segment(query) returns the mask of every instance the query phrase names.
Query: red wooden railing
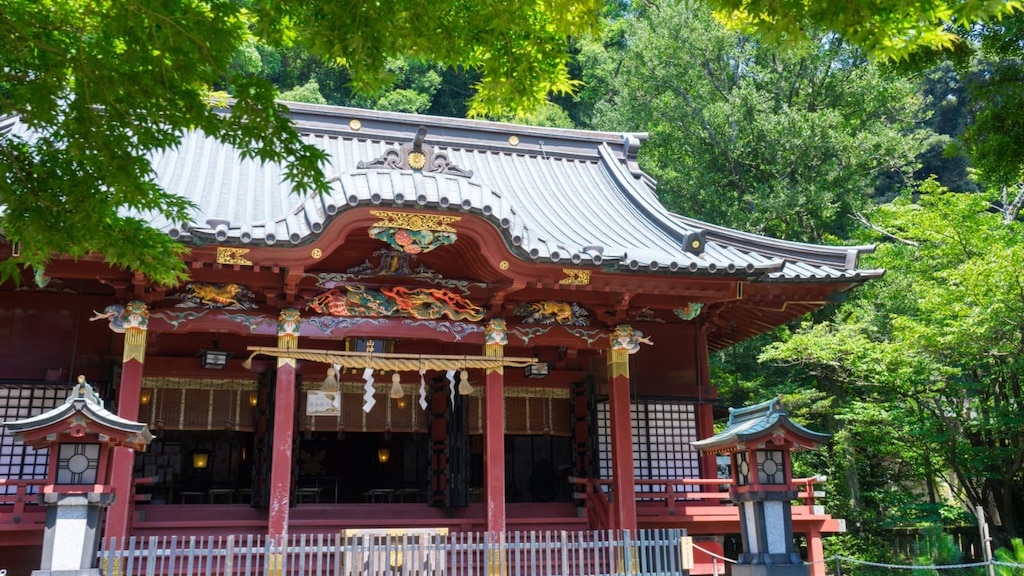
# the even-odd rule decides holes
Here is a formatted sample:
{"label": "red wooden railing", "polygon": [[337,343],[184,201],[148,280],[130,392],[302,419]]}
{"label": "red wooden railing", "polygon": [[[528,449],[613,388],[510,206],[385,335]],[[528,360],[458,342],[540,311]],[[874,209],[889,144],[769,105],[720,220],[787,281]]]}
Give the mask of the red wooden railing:
{"label": "red wooden railing", "polygon": [[[660,479],[656,480],[638,479],[634,482],[640,488],[636,494],[637,502],[643,502],[649,511],[653,507],[662,509],[666,515],[675,516],[682,506],[704,503],[711,505],[730,505],[728,491],[733,482],[727,479]],[[595,528],[608,528],[609,498],[612,488],[612,481],[605,479],[573,478],[569,480],[575,487],[574,498],[584,503]],[[793,479],[791,486],[804,506],[811,507],[815,506],[815,497],[824,493],[815,490],[815,484],[823,482],[826,478],[819,476],[805,478]]]}
{"label": "red wooden railing", "polygon": [[[36,495],[39,491],[40,487],[51,482],[45,479],[37,480],[17,480],[0,478],[0,515],[0,523],[9,514],[12,519],[24,516],[26,504],[37,504]],[[14,488],[13,493],[10,489]]]}
{"label": "red wooden railing", "polygon": [[[732,481],[719,479],[664,479],[660,480],[636,480],[638,511],[648,526],[673,525],[671,521],[686,518],[688,522],[728,522],[729,512],[736,510],[729,501],[728,491]],[[22,480],[0,479],[0,531],[40,529],[45,513],[44,508],[36,505],[37,494],[47,480]],[[581,478],[569,478],[574,488],[574,498],[585,507],[587,524],[593,529],[609,529],[611,522],[612,481],[608,480]],[[791,485],[802,505],[794,503],[794,520],[805,517],[813,520],[823,513],[814,509],[815,499],[824,493],[815,490],[816,484],[824,481],[823,477],[795,478]],[[223,519],[234,528],[239,528],[239,518],[232,517]],[[208,528],[217,523],[205,517],[200,524]],[[150,479],[137,479],[132,486],[134,492],[138,485],[147,483]],[[253,528],[262,528],[266,520],[257,518]],[[145,525],[154,528],[159,522],[154,523],[151,518]],[[427,519],[422,522],[436,523],[436,519]],[[138,503],[133,496],[132,506]],[[707,524],[706,529],[711,530],[712,524]],[[831,520],[826,514],[821,519]],[[197,519],[189,517],[194,525]],[[406,524],[415,520],[407,519]]]}

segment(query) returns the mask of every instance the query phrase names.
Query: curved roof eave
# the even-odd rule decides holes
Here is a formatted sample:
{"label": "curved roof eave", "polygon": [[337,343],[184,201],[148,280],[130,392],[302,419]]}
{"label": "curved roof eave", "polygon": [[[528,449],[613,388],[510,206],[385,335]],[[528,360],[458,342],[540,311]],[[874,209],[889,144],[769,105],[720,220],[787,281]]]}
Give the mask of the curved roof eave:
{"label": "curved roof eave", "polygon": [[672,213],[672,218],[687,226],[699,225],[707,231],[709,240],[713,240],[739,248],[775,256],[789,260],[798,260],[830,267],[849,270],[856,268],[860,255],[874,252],[875,245],[845,246],[829,246],[782,240],[745,232],[700,221],[690,217]]}
{"label": "curved roof eave", "polygon": [[[622,194],[646,216],[649,222],[678,242],[677,248],[687,253],[690,261],[682,270],[689,273],[759,276],[781,271],[786,263],[780,258],[763,258],[756,254],[745,254],[709,240],[706,223],[691,219],[680,221],[662,205],[655,192],[653,180],[630,172],[613,155],[606,144],[601,149],[602,161],[609,167]],[[625,261],[629,268],[635,270],[645,266],[640,259],[630,258]],[[658,271],[662,266],[651,266],[650,261],[658,264],[656,255],[651,255],[646,266],[652,271]],[[668,264],[668,271],[675,272],[678,267],[676,261]],[[699,250],[687,250],[692,242],[699,244]]]}

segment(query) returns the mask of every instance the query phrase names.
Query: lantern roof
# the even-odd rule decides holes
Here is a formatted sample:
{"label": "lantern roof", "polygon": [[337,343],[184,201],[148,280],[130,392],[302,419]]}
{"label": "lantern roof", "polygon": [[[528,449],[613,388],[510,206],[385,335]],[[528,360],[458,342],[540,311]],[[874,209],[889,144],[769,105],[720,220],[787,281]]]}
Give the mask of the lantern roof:
{"label": "lantern roof", "polygon": [[143,451],[153,438],[147,424],[133,421],[121,417],[106,409],[103,402],[83,376],[80,376],[63,404],[45,412],[25,419],[0,423],[19,441],[23,441],[36,449],[48,447],[56,443],[59,435],[66,434],[76,439],[88,435],[97,436],[100,441],[117,446],[124,446]]}
{"label": "lantern roof", "polygon": [[730,453],[761,444],[773,444],[778,445],[788,441],[795,451],[812,449],[829,439],[830,435],[812,431],[791,420],[781,401],[781,395],[767,401],[747,407],[729,409],[730,415],[726,428],[718,434],[702,440],[691,442],[693,446],[703,453]]}

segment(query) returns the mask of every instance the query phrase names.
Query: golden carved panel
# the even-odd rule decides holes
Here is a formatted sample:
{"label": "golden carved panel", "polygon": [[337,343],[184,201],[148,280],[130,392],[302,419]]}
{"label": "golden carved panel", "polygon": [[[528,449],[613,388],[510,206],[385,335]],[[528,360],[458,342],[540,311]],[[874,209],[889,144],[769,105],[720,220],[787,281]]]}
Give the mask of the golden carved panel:
{"label": "golden carved panel", "polygon": [[566,274],[566,277],[559,281],[559,284],[566,285],[589,285],[591,275],[590,270],[565,268],[562,272]]}
{"label": "golden carved panel", "polygon": [[450,224],[462,220],[461,216],[449,216],[429,214],[382,211],[370,211],[373,215],[382,219],[372,226],[377,227],[402,228],[410,230],[425,231],[458,232]]}
{"label": "golden carved panel", "polygon": [[251,261],[244,257],[251,250],[247,248],[225,247],[217,247],[216,262],[220,264],[253,266]]}

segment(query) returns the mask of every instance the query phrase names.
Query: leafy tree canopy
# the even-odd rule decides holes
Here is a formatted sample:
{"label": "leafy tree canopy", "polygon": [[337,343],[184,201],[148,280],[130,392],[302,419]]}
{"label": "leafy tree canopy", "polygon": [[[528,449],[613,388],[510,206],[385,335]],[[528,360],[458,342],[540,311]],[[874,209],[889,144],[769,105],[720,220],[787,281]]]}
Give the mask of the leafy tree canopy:
{"label": "leafy tree canopy", "polygon": [[[832,321],[807,327],[765,350],[762,359],[803,369],[830,398],[832,411],[840,421],[836,439],[860,460],[857,468],[841,475],[850,491],[864,491],[867,475],[889,470],[893,478],[925,485],[935,503],[938,477],[969,510],[979,504],[1000,521],[994,534],[1001,539],[1020,536],[1024,530],[1021,502],[1024,483],[1024,425],[1020,409],[1024,399],[1020,378],[1024,353],[1024,251],[1020,224],[1007,215],[1008,207],[1020,201],[1000,204],[987,194],[950,193],[930,181],[924,183],[915,199],[908,195],[879,208],[870,219],[882,242],[867,264],[887,268],[887,276],[858,290]],[[870,503],[878,519],[895,516],[885,501]],[[874,443],[864,440],[873,428],[886,431],[886,438]]]}
{"label": "leafy tree canopy", "polygon": [[[0,262],[0,278],[18,276],[18,262],[40,269],[55,254],[79,257],[100,252],[109,262],[138,271],[161,283],[178,283],[186,273],[180,257],[184,248],[145,224],[156,212],[177,223],[189,220],[191,205],[157,186],[147,154],[175,146],[185,130],[197,129],[238,148],[243,156],[287,163],[286,176],[298,194],[327,191],[320,165],[324,154],[305,143],[291,127],[284,107],[274,102],[276,91],[271,83],[252,74],[263,64],[260,45],[282,48],[302,43],[319,57],[344,65],[355,88],[369,90],[389,83],[388,58],[401,57],[462,67],[479,72],[471,112],[522,111],[544,102],[549,93],[569,90],[573,85],[566,70],[566,37],[589,32],[596,26],[602,5],[599,0],[490,1],[482,0],[443,0],[428,7],[391,2],[182,0],[125,1],[89,0],[8,0],[0,11],[0,25],[5,31],[4,51],[0,51],[0,119],[18,115],[32,132],[15,132],[8,121],[0,131],[0,200],[4,237],[23,246],[21,260]],[[212,86],[225,86],[227,92],[211,102]],[[305,86],[299,95],[315,98],[317,87]],[[228,111],[223,105],[228,95],[236,100]]]}
{"label": "leafy tree canopy", "polygon": [[793,44],[813,40],[810,30],[826,30],[839,34],[844,40],[861,48],[871,55],[884,59],[903,59],[918,50],[952,49],[962,39],[953,28],[955,24],[968,28],[976,24],[998,22],[1002,17],[1020,12],[1024,6],[1019,0],[874,0],[870,2],[854,1],[808,0],[704,0],[705,4],[713,8],[718,19],[737,29],[752,32],[777,44]]}
{"label": "leafy tree canopy", "polygon": [[646,3],[645,9],[622,26],[628,41],[583,48],[594,82],[608,86],[606,100],[594,105],[596,124],[603,129],[649,131],[651,140],[640,150],[642,164],[659,182],[659,196],[672,210],[714,223],[781,238],[817,242],[843,235],[851,214],[865,207],[881,176],[910,174],[915,156],[924,148],[930,132],[917,129],[923,105],[915,84],[885,72],[834,36],[819,38],[814,50],[784,53],[720,26],[705,8],[670,1]]}
{"label": "leafy tree canopy", "polygon": [[971,100],[970,105],[973,121],[954,150],[965,152],[970,158],[980,181],[994,188],[1007,187],[1020,188],[1024,183],[1024,120],[1020,113],[1024,105],[1024,50],[1019,57],[998,57],[978,65],[968,84]]}

